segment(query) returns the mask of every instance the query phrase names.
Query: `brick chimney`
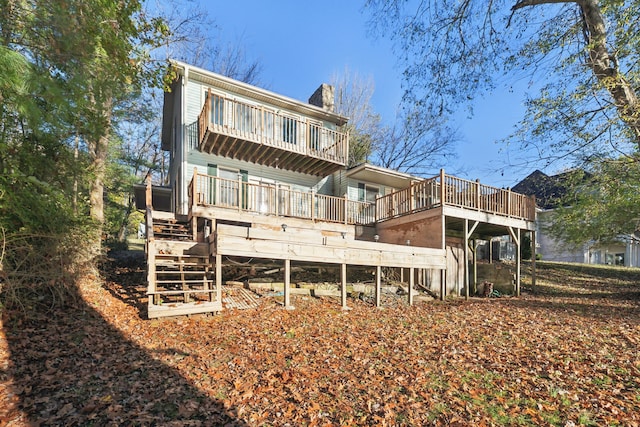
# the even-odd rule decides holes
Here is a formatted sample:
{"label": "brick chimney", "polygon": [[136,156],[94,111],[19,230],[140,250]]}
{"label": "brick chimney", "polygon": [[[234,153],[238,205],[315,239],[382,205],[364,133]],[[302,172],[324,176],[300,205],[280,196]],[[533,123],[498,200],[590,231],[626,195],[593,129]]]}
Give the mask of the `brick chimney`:
{"label": "brick chimney", "polygon": [[335,103],[334,96],[334,86],[324,83],[312,94],[308,101],[312,105],[317,106],[325,110],[330,112],[334,112],[334,107]]}

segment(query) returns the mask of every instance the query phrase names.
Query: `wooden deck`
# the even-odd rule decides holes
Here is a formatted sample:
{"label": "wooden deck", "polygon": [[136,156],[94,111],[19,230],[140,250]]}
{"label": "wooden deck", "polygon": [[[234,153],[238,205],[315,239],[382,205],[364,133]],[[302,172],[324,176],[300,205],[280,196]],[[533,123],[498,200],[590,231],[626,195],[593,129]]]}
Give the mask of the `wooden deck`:
{"label": "wooden deck", "polygon": [[239,212],[248,212],[279,217],[289,217],[354,225],[364,225],[373,224],[435,208],[452,208],[448,211],[464,210],[470,215],[485,214],[512,219],[531,222],[535,221],[535,199],[504,189],[488,186],[476,181],[469,181],[445,174],[444,170],[437,176],[413,183],[408,188],[377,198],[375,203],[350,200],[345,197],[338,197],[309,192],[294,191],[275,185],[267,185],[244,182],[240,179],[236,180],[229,180],[200,173],[196,170],[189,186],[189,194],[192,210],[201,207],[213,207],[233,209]]}
{"label": "wooden deck", "polygon": [[198,148],[203,152],[308,174],[317,175],[329,174],[346,165],[348,145],[348,133],[326,127],[321,122],[298,118],[297,116],[283,114],[265,106],[246,103],[209,92],[198,119],[198,128],[200,139]]}

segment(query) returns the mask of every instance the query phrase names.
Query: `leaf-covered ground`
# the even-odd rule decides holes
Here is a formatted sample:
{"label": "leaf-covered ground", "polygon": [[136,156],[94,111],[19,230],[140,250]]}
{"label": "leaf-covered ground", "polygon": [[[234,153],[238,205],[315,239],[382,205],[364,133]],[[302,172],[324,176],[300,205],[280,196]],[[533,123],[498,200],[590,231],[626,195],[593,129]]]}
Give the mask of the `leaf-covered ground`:
{"label": "leaf-covered ground", "polygon": [[425,303],[412,307],[397,303],[379,310],[360,301],[350,301],[353,310],[343,311],[334,299],[294,298],[295,311],[286,311],[271,298],[264,298],[259,309],[227,312],[217,316],[143,321],[144,272],[134,265],[107,266],[108,281],[102,286],[89,283],[79,289],[85,305],[71,309],[49,311],[30,319],[19,313],[4,312],[0,341],[0,426],[45,425],[210,425],[266,426],[341,425],[345,426],[488,425],[640,425],[640,270],[582,268],[545,264],[539,266],[537,293],[525,292],[521,298],[478,299]]}

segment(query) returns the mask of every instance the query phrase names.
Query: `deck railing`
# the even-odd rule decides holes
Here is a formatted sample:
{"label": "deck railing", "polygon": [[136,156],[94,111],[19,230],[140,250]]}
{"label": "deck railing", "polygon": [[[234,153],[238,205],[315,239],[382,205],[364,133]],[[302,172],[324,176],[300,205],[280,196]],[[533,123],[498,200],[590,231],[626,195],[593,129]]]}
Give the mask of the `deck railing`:
{"label": "deck railing", "polygon": [[535,220],[535,199],[506,189],[502,189],[481,184],[477,181],[471,181],[447,175],[442,170],[440,175],[413,183],[407,188],[376,199],[376,221],[384,220],[435,207],[441,206],[444,199],[444,205],[452,206],[531,221]]}
{"label": "deck railing", "polygon": [[222,178],[198,173],[196,169],[189,187],[189,195],[193,206],[215,206],[262,214],[352,224],[369,224],[441,206],[443,200],[445,205],[531,221],[535,220],[535,199],[506,189],[502,189],[481,184],[477,181],[471,181],[444,174],[413,183],[408,188],[377,198],[375,203],[350,200],[345,197],[338,197],[310,192],[297,191],[281,185],[244,182],[241,176],[236,180]]}
{"label": "deck railing", "polygon": [[203,107],[198,117],[198,129],[201,142],[210,126],[215,132],[288,151],[344,164],[346,162],[348,143],[348,133],[328,128],[321,123],[278,112],[262,105],[255,105],[224,97],[209,91]]}
{"label": "deck railing", "polygon": [[291,217],[349,224],[372,224],[375,220],[375,203],[349,200],[345,197],[338,197],[310,192],[297,191],[281,185],[244,182],[240,176],[238,180],[227,179],[199,173],[195,170],[189,188],[189,196],[193,206],[209,206],[235,209],[240,211],[287,217]]}

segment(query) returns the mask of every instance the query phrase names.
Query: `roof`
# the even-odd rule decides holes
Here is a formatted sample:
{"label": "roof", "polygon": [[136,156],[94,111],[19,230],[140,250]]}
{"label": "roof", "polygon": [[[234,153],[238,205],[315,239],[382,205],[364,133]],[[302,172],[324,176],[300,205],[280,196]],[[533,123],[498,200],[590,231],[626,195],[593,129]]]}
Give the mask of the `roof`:
{"label": "roof", "polygon": [[302,114],[331,122],[341,126],[348,122],[348,118],[342,115],[328,111],[320,107],[278,94],[246,83],[176,60],[170,60],[171,65],[174,66],[178,74],[182,75],[191,80],[198,81],[210,86],[218,88],[241,95],[246,96],[252,99],[292,110]]}
{"label": "roof", "polygon": [[419,181],[423,179],[412,175],[395,170],[373,165],[368,163],[363,163],[347,170],[346,176],[351,178],[369,182],[382,184],[397,188],[403,188],[408,186],[413,181]]}
{"label": "roof", "polygon": [[576,176],[582,175],[585,172],[581,170],[573,170],[550,176],[537,169],[521,181],[512,188],[513,191],[528,196],[535,196],[537,207],[544,209],[553,209],[560,206],[564,197],[571,191]]}

